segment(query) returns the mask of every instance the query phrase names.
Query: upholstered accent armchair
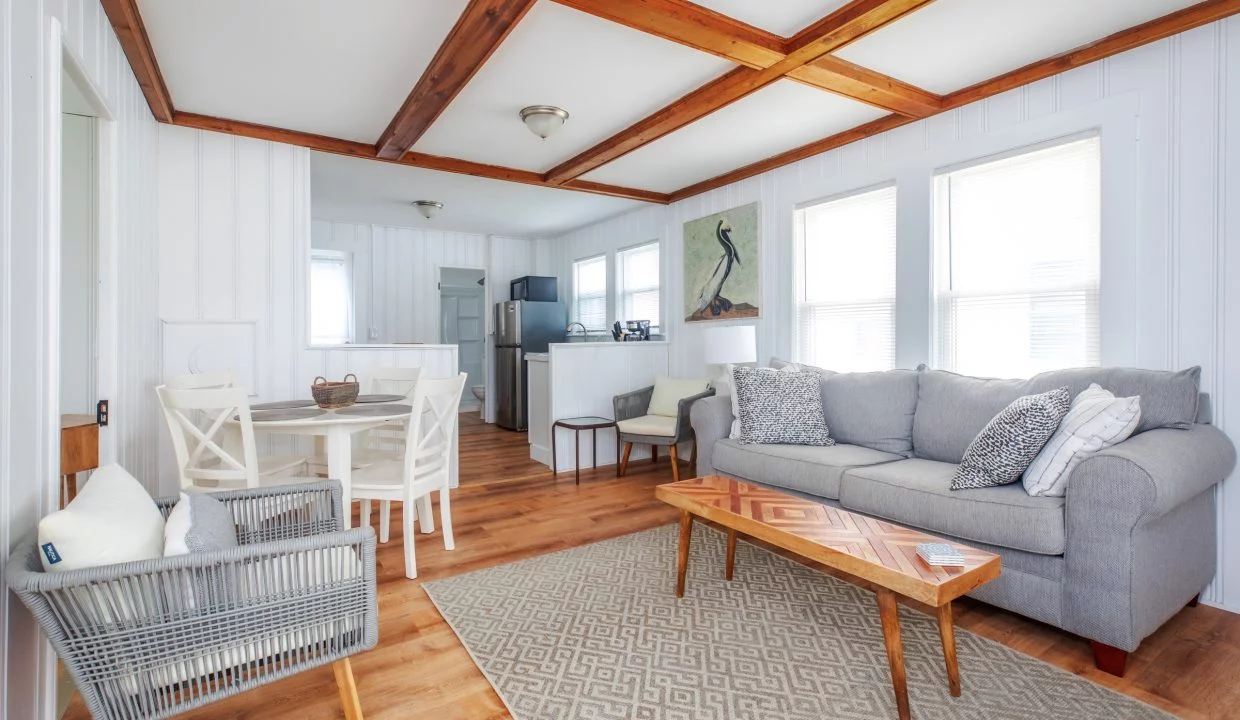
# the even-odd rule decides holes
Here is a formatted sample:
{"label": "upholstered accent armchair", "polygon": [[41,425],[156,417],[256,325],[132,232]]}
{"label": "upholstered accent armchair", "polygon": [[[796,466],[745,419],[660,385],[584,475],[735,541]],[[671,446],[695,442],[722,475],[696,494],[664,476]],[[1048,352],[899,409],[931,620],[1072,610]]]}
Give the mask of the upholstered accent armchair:
{"label": "upholstered accent armchair", "polygon": [[714,388],[676,399],[674,415],[668,414],[671,410],[666,391],[654,406],[656,386],[651,386],[613,397],[614,416],[617,422],[619,439],[623,444],[623,451],[619,466],[619,475],[625,475],[633,443],[651,445],[652,462],[658,462],[658,447],[667,447],[674,480],[679,481],[678,443],[693,441],[689,465],[691,470],[696,464],[697,445],[690,419],[690,408],[698,400],[715,394]]}

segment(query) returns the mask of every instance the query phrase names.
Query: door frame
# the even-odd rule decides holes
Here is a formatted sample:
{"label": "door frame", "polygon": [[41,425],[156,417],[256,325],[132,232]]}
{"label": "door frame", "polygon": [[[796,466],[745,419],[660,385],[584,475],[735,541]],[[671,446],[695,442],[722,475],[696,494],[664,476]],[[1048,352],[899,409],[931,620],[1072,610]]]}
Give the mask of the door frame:
{"label": "door frame", "polygon": [[[493,406],[494,400],[492,393],[487,391],[492,385],[492,361],[494,353],[491,341],[492,320],[491,315],[491,275],[490,269],[484,266],[453,264],[436,264],[435,269],[436,290],[435,295],[435,320],[437,327],[437,339],[442,345],[442,294],[441,296],[443,269],[478,271],[482,273],[484,281],[483,286],[483,306],[482,310],[483,324],[483,334],[482,382],[486,399],[481,405],[480,416],[484,421],[488,416],[488,410]],[[458,353],[456,372],[460,372],[460,358]],[[464,392],[471,392],[467,386]]]}

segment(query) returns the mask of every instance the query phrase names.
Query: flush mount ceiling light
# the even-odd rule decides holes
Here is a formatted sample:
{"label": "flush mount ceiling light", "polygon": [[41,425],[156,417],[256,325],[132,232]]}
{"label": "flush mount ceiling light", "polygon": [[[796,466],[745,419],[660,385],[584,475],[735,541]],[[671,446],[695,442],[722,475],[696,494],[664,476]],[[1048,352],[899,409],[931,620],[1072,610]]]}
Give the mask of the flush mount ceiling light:
{"label": "flush mount ceiling light", "polygon": [[560,108],[547,105],[536,105],[523,108],[519,114],[522,120],[530,131],[544,140],[563,124],[569,117],[568,112]]}
{"label": "flush mount ceiling light", "polygon": [[443,203],[435,201],[423,200],[417,200],[412,203],[423,217],[429,220],[433,218],[443,207]]}

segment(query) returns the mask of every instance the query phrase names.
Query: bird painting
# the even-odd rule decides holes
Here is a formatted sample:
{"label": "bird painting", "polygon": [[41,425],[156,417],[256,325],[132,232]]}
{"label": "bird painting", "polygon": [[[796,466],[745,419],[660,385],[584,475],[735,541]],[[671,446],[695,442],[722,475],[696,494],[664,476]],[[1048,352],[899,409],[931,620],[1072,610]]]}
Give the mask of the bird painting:
{"label": "bird painting", "polygon": [[757,203],[751,204],[688,222],[684,225],[685,321],[690,322],[759,317],[758,277]]}
{"label": "bird painting", "polygon": [[698,295],[696,312],[702,314],[709,310],[710,314],[715,317],[733,308],[733,303],[721,294],[734,265],[742,265],[730,235],[733,229],[726,218],[721,218],[716,225],[715,236],[723,251],[711,275],[701,287]]}

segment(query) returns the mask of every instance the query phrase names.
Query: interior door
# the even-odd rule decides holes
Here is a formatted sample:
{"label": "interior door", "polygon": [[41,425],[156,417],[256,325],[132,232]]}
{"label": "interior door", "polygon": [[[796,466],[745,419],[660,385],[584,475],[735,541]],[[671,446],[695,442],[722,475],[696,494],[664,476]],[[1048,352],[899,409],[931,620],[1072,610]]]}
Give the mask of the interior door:
{"label": "interior door", "polygon": [[441,336],[445,344],[458,344],[458,358],[460,370],[468,374],[466,389],[462,396],[464,404],[474,404],[474,397],[470,391],[471,387],[484,384],[485,348],[484,289],[479,288],[444,288],[441,292]]}

